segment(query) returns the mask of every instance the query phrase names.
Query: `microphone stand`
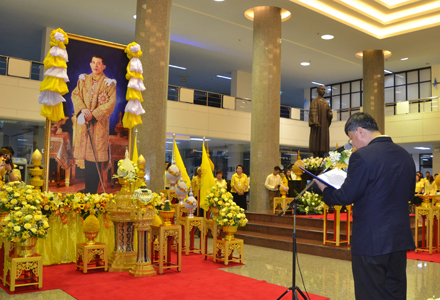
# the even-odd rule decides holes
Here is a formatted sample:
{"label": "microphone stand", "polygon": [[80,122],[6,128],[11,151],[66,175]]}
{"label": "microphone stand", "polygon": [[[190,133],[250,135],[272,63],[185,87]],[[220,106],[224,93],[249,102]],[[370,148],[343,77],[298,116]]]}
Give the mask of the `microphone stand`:
{"label": "microphone stand", "polygon": [[[280,217],[289,209],[293,209],[293,217],[294,221],[292,238],[293,242],[293,248],[292,252],[293,258],[292,265],[293,263],[292,270],[292,286],[287,289],[277,300],[279,300],[290,291],[292,290],[292,300],[298,299],[298,292],[304,300],[308,299],[298,286],[296,286],[296,266],[297,246],[296,223],[296,212],[298,205],[298,199],[313,185],[314,181],[312,179],[311,182],[296,196],[282,212],[277,215]],[[320,173],[320,174],[324,173],[327,169],[327,168]]]}

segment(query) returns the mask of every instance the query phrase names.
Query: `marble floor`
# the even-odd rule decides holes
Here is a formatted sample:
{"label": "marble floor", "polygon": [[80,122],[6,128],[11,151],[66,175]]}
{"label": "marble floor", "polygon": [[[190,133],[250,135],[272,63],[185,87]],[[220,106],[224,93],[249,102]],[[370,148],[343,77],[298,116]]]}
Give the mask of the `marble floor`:
{"label": "marble floor", "polygon": [[[296,284],[301,290],[338,300],[354,300],[353,278],[351,271],[351,262],[298,253],[299,266],[302,274],[302,279],[298,266],[296,268]],[[221,270],[283,286],[288,287],[292,286],[292,252],[270,249],[245,244],[244,254],[245,266],[222,268]],[[440,263],[422,262],[408,259],[407,269],[408,283],[408,300],[425,300],[433,296],[440,297]],[[14,295],[9,295],[0,288],[0,299],[26,300],[30,299],[35,300],[46,299],[51,300],[76,299],[61,290],[54,290]],[[291,294],[288,294],[283,299],[291,299]],[[280,295],[275,295],[275,299]]]}

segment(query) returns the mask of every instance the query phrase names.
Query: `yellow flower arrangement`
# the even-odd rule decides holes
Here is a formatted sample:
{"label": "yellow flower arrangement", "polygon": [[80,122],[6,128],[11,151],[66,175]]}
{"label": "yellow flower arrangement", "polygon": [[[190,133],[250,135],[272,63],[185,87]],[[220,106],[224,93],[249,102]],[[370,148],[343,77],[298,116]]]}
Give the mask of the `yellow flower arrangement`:
{"label": "yellow flower arrangement", "polygon": [[153,193],[152,198],[150,202],[151,203],[153,204],[157,211],[158,210],[162,210],[165,204],[166,199],[167,200],[165,195],[164,193],[156,194],[158,193]]}
{"label": "yellow flower arrangement", "polygon": [[228,203],[233,203],[233,198],[232,194],[225,189],[224,188],[220,188],[216,185],[215,185],[207,196],[206,198],[208,203],[210,207],[215,207],[222,208],[227,205],[225,204]]}
{"label": "yellow flower arrangement", "polygon": [[244,212],[244,209],[236,205],[236,203],[232,201],[232,203],[228,201],[225,205],[220,211],[216,221],[218,225],[223,226],[233,226],[237,227],[239,226],[243,227],[247,224],[248,220]]}
{"label": "yellow flower arrangement", "polygon": [[1,235],[14,242],[23,242],[28,239],[33,237],[44,238],[47,234],[49,228],[49,224],[46,216],[42,215],[42,212],[36,207],[32,205],[28,204],[12,212],[4,219],[7,223]]}
{"label": "yellow flower arrangement", "polygon": [[34,186],[27,185],[23,182],[11,182],[2,187],[2,191],[0,193],[0,212],[6,212],[17,211],[28,204],[37,207],[41,206],[42,199],[39,193],[33,191]]}

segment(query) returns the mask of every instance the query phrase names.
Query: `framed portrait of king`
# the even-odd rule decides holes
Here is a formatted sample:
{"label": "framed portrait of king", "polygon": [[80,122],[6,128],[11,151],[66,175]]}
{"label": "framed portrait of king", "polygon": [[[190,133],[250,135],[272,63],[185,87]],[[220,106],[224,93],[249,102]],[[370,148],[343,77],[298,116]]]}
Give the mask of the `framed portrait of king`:
{"label": "framed portrait of king", "polygon": [[51,122],[50,127],[46,125],[46,149],[49,149],[49,154],[46,153],[44,190],[48,191],[66,193],[112,193],[120,189],[112,180],[112,175],[116,173],[117,161],[124,158],[126,149],[130,152],[131,142],[131,131],[122,127],[122,120],[126,103],[127,81],[125,77],[127,64],[129,60],[124,52],[125,45],[117,44],[80,36],[68,34],[69,42],[66,47],[68,55],[67,72],[69,79],[67,83],[69,91],[64,97],[66,101],[63,105],[65,115],[65,119],[58,122]]}

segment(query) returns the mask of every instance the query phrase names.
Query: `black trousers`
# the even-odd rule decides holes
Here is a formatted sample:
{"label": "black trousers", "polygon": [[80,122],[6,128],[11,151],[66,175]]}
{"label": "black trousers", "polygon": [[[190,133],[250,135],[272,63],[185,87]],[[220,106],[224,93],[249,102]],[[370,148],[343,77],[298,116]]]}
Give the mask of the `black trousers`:
{"label": "black trousers", "polygon": [[370,256],[352,255],[352,268],[354,280],[355,292],[356,300],[406,300],[407,290],[407,279],[406,274],[407,258],[406,251],[401,251],[388,254],[376,256]]}
{"label": "black trousers", "polygon": [[[100,182],[99,175],[96,165],[94,161],[87,161],[86,159],[85,164],[85,189],[89,192],[93,194],[97,193],[97,190]],[[98,162],[98,168],[101,168],[101,162]]]}
{"label": "black trousers", "polygon": [[247,196],[247,192],[243,192],[245,193],[242,195],[238,195],[238,193],[232,193],[233,196],[233,200],[235,203],[246,211],[247,209],[247,205],[246,200]]}

